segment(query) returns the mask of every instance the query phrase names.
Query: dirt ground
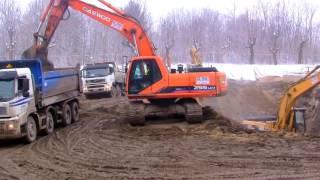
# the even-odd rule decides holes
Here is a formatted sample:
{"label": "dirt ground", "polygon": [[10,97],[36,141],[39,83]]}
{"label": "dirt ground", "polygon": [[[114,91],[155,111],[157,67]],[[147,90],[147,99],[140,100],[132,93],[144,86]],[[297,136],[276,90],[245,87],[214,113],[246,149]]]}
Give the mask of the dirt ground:
{"label": "dirt ground", "polygon": [[205,104],[214,108],[220,115],[215,115],[210,111],[206,115],[208,120],[204,124],[189,125],[184,122],[162,119],[149,123],[144,127],[131,127],[123,119],[123,113],[127,107],[125,98],[113,99],[83,100],[82,104],[81,121],[65,128],[59,128],[53,135],[39,138],[35,143],[28,145],[23,144],[21,140],[0,142],[0,179],[118,179],[319,179],[320,173],[320,143],[318,138],[311,138],[293,134],[263,133],[250,132],[236,127],[227,119],[221,116],[225,116],[236,121],[244,117],[268,115],[276,112],[278,98],[283,90],[291,80],[271,80],[265,79],[255,83],[231,81],[229,94],[225,97],[205,100]]}

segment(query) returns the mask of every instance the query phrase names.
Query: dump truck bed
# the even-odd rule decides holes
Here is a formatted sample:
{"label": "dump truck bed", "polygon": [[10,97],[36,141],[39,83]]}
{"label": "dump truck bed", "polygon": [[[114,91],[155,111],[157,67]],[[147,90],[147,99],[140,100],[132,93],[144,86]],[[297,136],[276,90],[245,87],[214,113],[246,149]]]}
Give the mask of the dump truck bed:
{"label": "dump truck bed", "polygon": [[79,71],[75,68],[62,69],[58,69],[53,71],[44,72],[42,68],[41,60],[16,60],[14,61],[4,61],[0,62],[0,69],[13,68],[29,68],[31,71],[35,82],[36,94],[37,92],[36,99],[37,103],[41,106],[49,106],[49,105],[65,101],[65,100],[79,96],[81,91],[80,84]]}

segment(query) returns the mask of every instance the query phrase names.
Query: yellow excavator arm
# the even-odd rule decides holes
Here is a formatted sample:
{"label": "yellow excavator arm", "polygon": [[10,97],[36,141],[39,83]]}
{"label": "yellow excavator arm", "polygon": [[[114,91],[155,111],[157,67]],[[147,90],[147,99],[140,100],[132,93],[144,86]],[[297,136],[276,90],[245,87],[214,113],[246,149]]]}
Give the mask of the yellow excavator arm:
{"label": "yellow excavator arm", "polygon": [[320,84],[320,66],[317,66],[310,72],[304,77],[289,87],[285,92],[283,96],[280,101],[280,105],[278,111],[277,118],[275,122],[264,122],[251,120],[247,121],[243,121],[243,124],[250,127],[254,127],[257,129],[269,131],[275,131],[284,130],[292,132],[296,130],[295,125],[294,111],[294,107],[298,98],[302,96],[306,93],[312,90],[318,85]]}

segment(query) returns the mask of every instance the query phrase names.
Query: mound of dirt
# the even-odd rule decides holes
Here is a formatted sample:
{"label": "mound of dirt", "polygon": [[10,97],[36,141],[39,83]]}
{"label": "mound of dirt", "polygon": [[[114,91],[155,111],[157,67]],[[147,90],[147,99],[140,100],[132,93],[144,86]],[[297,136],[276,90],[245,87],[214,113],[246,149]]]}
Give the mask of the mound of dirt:
{"label": "mound of dirt", "polygon": [[246,118],[256,116],[275,114],[275,110],[276,104],[273,98],[269,95],[260,87],[256,84],[252,82],[241,82],[231,81],[229,84],[229,88],[228,93],[226,96],[215,98],[209,98],[204,100],[205,105],[207,105],[211,107],[217,112],[223,116],[236,121],[239,121]]}
{"label": "mound of dirt", "polygon": [[215,98],[217,97],[204,99],[204,104],[213,108],[217,112],[223,116],[235,121],[240,121],[248,118],[267,117],[276,115],[277,110],[280,99],[284,92],[288,87],[291,83],[295,82],[299,78],[295,77],[286,77],[282,78],[278,77],[267,77],[256,82],[248,81],[229,81],[229,86],[228,93],[226,96]]}

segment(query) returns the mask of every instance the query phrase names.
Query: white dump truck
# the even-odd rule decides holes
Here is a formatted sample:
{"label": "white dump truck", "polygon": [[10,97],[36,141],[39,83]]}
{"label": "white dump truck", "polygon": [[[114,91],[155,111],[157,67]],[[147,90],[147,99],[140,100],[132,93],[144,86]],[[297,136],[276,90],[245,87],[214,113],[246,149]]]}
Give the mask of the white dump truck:
{"label": "white dump truck", "polygon": [[53,132],[56,124],[61,123],[64,127],[79,119],[79,103],[78,98],[81,93],[81,86],[79,72],[77,69],[65,69],[43,72],[41,61],[37,60],[17,60],[13,61],[0,61],[0,139],[8,139],[24,137],[28,143],[35,141],[39,133],[42,132],[49,134]]}
{"label": "white dump truck", "polygon": [[104,62],[106,63],[91,64],[85,65],[85,66],[81,68],[81,76],[83,87],[83,91],[84,95],[88,98],[94,97],[98,95],[107,95],[113,97],[124,95],[125,85],[125,75],[124,71],[119,68],[114,62]]}

